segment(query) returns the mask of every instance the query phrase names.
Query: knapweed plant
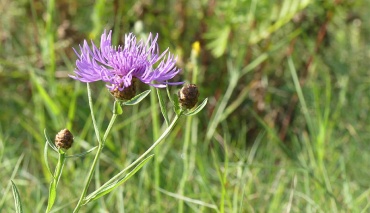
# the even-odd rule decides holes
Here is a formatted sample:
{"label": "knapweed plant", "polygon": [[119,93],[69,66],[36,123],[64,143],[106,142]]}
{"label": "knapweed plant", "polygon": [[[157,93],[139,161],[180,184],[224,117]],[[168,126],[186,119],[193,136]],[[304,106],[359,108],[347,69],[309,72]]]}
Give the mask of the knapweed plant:
{"label": "knapweed plant", "polygon": [[[53,177],[49,189],[48,204],[45,212],[50,212],[57,197],[57,187],[67,158],[78,157],[91,153],[96,150],[95,156],[85,180],[85,183],[80,196],[73,212],[78,212],[82,206],[99,198],[111,192],[117,187],[127,181],[131,177],[153,157],[152,150],[160,144],[171,131],[178,121],[181,116],[190,116],[199,112],[207,103],[207,99],[197,107],[193,109],[197,103],[199,94],[198,89],[195,84],[185,85],[178,93],[178,98],[173,98],[168,88],[168,85],[180,85],[184,82],[169,82],[181,71],[176,65],[177,58],[166,49],[164,52],[160,53],[157,41],[158,35],[153,38],[152,34],[149,35],[146,41],[141,40],[137,42],[136,37],[131,33],[125,36],[125,41],[124,45],[114,46],[111,43],[111,38],[112,32],[107,33],[106,31],[102,34],[99,49],[92,41],[90,47],[86,39],[78,52],[76,49],[75,52],[78,57],[74,74],[69,77],[87,84],[87,92],[92,121],[97,141],[97,146],[80,154],[70,156],[66,154],[68,149],[72,146],[73,140],[73,136],[71,132],[77,132],[65,129],[60,131],[55,138],[55,144],[51,142],[45,131],[46,142],[44,154],[46,165]],[[95,170],[107,139],[117,117],[123,113],[123,107],[128,107],[132,105],[138,104],[149,94],[151,89],[136,95],[136,85],[139,81],[143,83],[156,88],[166,88],[169,99],[171,101],[175,114],[174,119],[170,122],[167,113],[165,102],[162,97],[158,94],[158,100],[162,114],[167,124],[167,127],[160,136],[144,153],[128,166],[106,182],[91,192],[88,191]],[[96,123],[91,92],[89,84],[98,81],[105,81],[107,89],[114,98],[112,114],[110,121],[103,136],[99,132],[99,128]],[[51,172],[48,161],[48,148],[49,146],[60,155],[54,173]],[[22,212],[21,199],[14,183],[13,188],[17,212]]]}

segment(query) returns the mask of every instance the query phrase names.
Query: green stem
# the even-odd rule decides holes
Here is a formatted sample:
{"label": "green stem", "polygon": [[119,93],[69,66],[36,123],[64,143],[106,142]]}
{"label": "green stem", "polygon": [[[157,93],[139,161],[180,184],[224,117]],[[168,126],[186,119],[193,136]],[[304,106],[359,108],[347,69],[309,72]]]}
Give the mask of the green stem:
{"label": "green stem", "polygon": [[51,209],[55,201],[56,197],[56,191],[58,183],[64,167],[65,159],[65,154],[64,152],[60,152],[59,155],[57,166],[56,166],[53,179],[51,183],[50,184],[49,192],[48,205],[46,211],[46,212],[50,212]]}
{"label": "green stem", "polygon": [[95,167],[98,161],[103,148],[102,144],[99,144],[98,149],[93,162],[91,166],[90,170],[88,174],[88,178],[86,180],[85,185],[82,192],[79,200],[78,203],[73,212],[78,212],[82,205],[83,200],[85,197],[89,186],[94,172],[95,171]]}
{"label": "green stem", "polygon": [[48,82],[50,86],[49,88],[51,89],[51,94],[56,94],[56,90],[55,75],[56,67],[55,46],[55,13],[56,5],[55,7],[56,1],[54,0],[48,0],[47,3],[46,21],[45,30],[46,45],[42,45],[43,47],[43,55],[45,62],[47,65],[48,78]]}
{"label": "green stem", "polygon": [[121,176],[128,170],[134,166],[138,163],[142,161],[150,152],[160,144],[163,140],[171,131],[178,121],[181,115],[181,112],[180,115],[176,115],[176,116],[172,122],[163,133],[157,140],[157,141],[153,143],[151,147],[145,152],[136,160],[123,170],[117,174],[104,184],[99,188],[101,188],[105,187],[110,184],[112,184],[115,180]]}
{"label": "green stem", "polygon": [[107,128],[104,134],[103,139],[103,145],[104,145],[108,136],[108,133],[109,135],[111,129],[112,129],[114,123],[118,115],[119,114],[113,114],[113,115]]}
{"label": "green stem", "polygon": [[92,120],[94,128],[94,129],[96,136],[97,139],[99,144],[101,144],[101,141],[98,127],[97,126],[95,118],[93,111],[93,106],[91,94],[91,90],[88,82],[87,85],[88,101],[89,104],[91,115]]}
{"label": "green stem", "polygon": [[[192,116],[188,116],[186,122],[185,135],[182,154],[183,156],[183,172],[179,185],[179,189],[178,193],[180,196],[184,194],[184,190],[186,182],[186,181],[189,175],[189,156],[188,154],[189,150],[190,138],[191,134]],[[179,212],[180,213],[184,212],[184,203],[182,199],[179,199],[178,213]]]}
{"label": "green stem", "polygon": [[[156,101],[157,101],[156,89],[152,87],[151,98],[151,107],[152,123],[153,135],[153,139],[154,141],[157,137],[158,139],[159,131],[159,126],[160,126],[159,122],[159,118],[158,114]],[[156,188],[160,188],[160,165],[159,158],[155,156],[154,160],[154,184]],[[157,206],[157,212],[162,212],[161,207],[161,195],[160,191],[156,190],[155,195],[156,202]],[[156,156],[159,155],[160,150],[156,149],[155,148],[154,153]]]}
{"label": "green stem", "polygon": [[83,203],[83,201],[86,196],[87,191],[91,182],[92,178],[101,154],[104,147],[105,142],[110,131],[113,125],[116,118],[117,118],[118,114],[113,114],[113,115],[107,128],[105,132],[102,141],[100,138],[98,127],[97,127],[93,111],[93,107],[90,88],[88,83],[87,85],[88,95],[90,109],[93,123],[96,136],[99,143],[98,145],[98,149],[95,156],[86,180],[85,185],[82,192],[76,207],[75,208],[73,212],[78,212],[81,207]]}

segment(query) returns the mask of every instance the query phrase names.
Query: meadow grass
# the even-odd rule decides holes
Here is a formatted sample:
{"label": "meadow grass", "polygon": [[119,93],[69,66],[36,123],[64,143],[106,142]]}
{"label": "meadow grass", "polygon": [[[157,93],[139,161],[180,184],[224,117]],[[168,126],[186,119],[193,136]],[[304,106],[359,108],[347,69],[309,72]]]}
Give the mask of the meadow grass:
{"label": "meadow grass", "polygon": [[[184,70],[179,78],[189,83],[196,83],[200,91],[200,100],[209,99],[207,106],[197,115],[180,119],[170,134],[152,153],[154,157],[134,176],[111,193],[81,208],[81,212],[364,212],[370,211],[370,122],[368,118],[370,101],[369,59],[370,55],[370,20],[367,9],[370,5],[367,0],[347,1],[256,1],[170,1],[166,2],[144,1],[54,1],[3,0],[0,4],[1,11],[0,42],[0,212],[15,212],[12,190],[12,180],[18,189],[24,212],[44,212],[47,205],[49,183],[53,179],[44,160],[45,130],[51,139],[62,128],[69,128],[76,138],[68,154],[77,154],[98,146],[89,109],[86,86],[68,77],[74,70],[76,57],[73,52],[84,39],[98,41],[103,29],[113,29],[113,43],[122,44],[124,34],[132,31],[139,37],[158,31],[160,45],[179,55],[178,66]],[[176,117],[164,89],[152,89],[150,96],[137,105],[123,108],[123,114],[118,117],[108,137],[89,190],[93,191],[135,160],[150,147],[168,126],[161,113],[157,92],[163,97],[170,120]],[[84,157],[67,159],[59,184],[57,198],[52,212],[72,212],[77,203],[94,155],[94,151]],[[93,104],[97,126],[102,136],[109,123],[114,101],[102,82],[91,84]],[[49,151],[49,167],[54,171],[58,155]],[[170,87],[169,94],[176,94],[180,87]],[[145,85],[139,85],[140,92],[150,89]]]}

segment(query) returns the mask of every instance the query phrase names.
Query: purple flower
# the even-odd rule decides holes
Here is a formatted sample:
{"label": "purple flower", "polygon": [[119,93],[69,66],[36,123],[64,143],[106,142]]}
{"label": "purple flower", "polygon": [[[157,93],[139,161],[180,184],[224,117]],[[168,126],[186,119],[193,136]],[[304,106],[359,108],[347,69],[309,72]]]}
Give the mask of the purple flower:
{"label": "purple flower", "polygon": [[133,78],[137,78],[144,83],[156,87],[165,87],[166,84],[171,85],[178,85],[184,82],[166,82],[171,79],[182,70],[176,68],[176,58],[167,49],[160,55],[159,48],[157,43],[158,33],[153,40],[151,33],[145,43],[141,39],[138,43],[135,36],[131,33],[125,36],[125,42],[124,46],[112,46],[111,41],[112,30],[107,34],[105,30],[101,37],[100,48],[97,48],[95,44],[91,41],[91,49],[86,40],[80,48],[81,54],[74,50],[78,58],[76,61],[75,75],[70,75],[71,78],[84,82],[89,82],[102,81],[106,82],[110,91],[121,91],[130,86],[132,83]]}

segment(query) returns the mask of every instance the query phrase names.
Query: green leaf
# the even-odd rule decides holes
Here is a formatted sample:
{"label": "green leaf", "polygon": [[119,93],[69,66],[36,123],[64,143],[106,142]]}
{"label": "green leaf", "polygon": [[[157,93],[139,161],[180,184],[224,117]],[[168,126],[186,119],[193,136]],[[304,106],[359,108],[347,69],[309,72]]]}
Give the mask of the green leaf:
{"label": "green leaf", "polygon": [[178,96],[175,94],[171,95],[170,90],[169,92],[169,87],[166,87],[168,97],[173,105],[175,113],[178,115],[181,113],[181,108],[179,103]]}
{"label": "green leaf", "polygon": [[172,104],[174,104],[174,102],[173,97],[172,97],[168,86],[166,86],[167,95]]}
{"label": "green leaf", "polygon": [[89,153],[96,149],[98,146],[96,146],[86,151],[79,154],[72,155],[68,156],[65,157],[67,158],[73,158],[80,157],[84,156]]}
{"label": "green leaf", "polygon": [[160,108],[163,116],[167,125],[168,127],[169,125],[169,120],[167,112],[166,106],[164,102],[163,97],[159,89],[157,87],[156,90],[159,101]]}
{"label": "green leaf", "polygon": [[185,116],[191,116],[196,114],[200,112],[205,106],[207,104],[208,98],[206,98],[198,107],[191,111],[187,113],[184,113]]}
{"label": "green leaf", "polygon": [[124,177],[119,179],[115,182],[106,186],[103,185],[103,186],[99,188],[95,191],[88,195],[84,200],[84,205],[101,197],[109,193],[120,185],[127,181],[130,178],[146,164],[154,155],[152,154],[139,163],[133,170],[124,176]]}
{"label": "green leaf", "polygon": [[178,97],[177,95],[173,95],[174,97],[173,99],[174,103],[173,101],[174,106],[174,110],[177,115],[180,115],[181,111],[180,103],[179,102]]}
{"label": "green leaf", "polygon": [[12,180],[11,179],[12,188],[15,204],[16,213],[22,213],[23,211],[22,204],[18,190],[16,186]]}
{"label": "green leaf", "polygon": [[51,182],[49,187],[49,191],[48,204],[46,212],[50,212],[51,209],[55,201],[56,197],[56,191],[57,185],[56,180],[54,177]]}
{"label": "green leaf", "polygon": [[57,165],[54,173],[53,178],[50,184],[49,191],[48,203],[47,207],[46,212],[50,212],[54,204],[56,199],[56,195],[57,187],[64,165],[65,159],[65,153],[60,153],[59,156]]}
{"label": "green leaf", "polygon": [[151,91],[152,90],[147,90],[134,97],[130,100],[125,102],[122,102],[122,105],[135,105],[142,101]]}
{"label": "green leaf", "polygon": [[44,158],[46,166],[50,174],[53,176],[52,172],[49,166],[48,157],[48,144],[46,141],[44,149]]}
{"label": "green leaf", "polygon": [[55,144],[51,142],[50,138],[47,136],[46,129],[44,129],[44,135],[48,145],[55,151],[58,153],[59,153],[58,149],[55,145]]}
{"label": "green leaf", "polygon": [[116,114],[121,115],[123,112],[122,108],[120,104],[120,103],[121,102],[116,100],[114,103],[113,115],[114,114]]}

